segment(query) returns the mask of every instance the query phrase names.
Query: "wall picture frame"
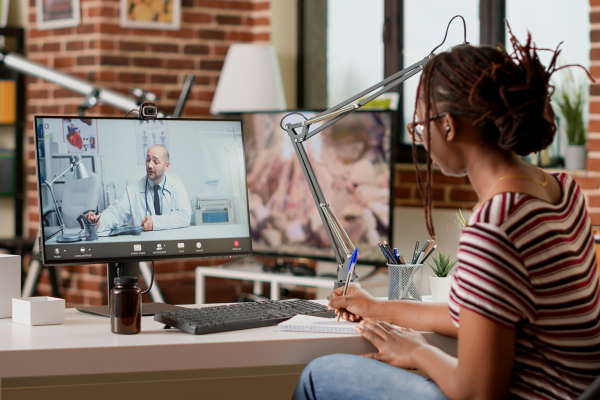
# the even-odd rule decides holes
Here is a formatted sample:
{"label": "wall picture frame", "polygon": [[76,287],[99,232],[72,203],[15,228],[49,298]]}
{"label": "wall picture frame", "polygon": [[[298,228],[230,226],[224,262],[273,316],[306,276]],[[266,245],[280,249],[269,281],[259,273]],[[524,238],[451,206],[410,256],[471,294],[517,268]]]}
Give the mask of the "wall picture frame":
{"label": "wall picture frame", "polygon": [[124,28],[154,29],[163,30],[179,30],[181,25],[181,0],[120,0],[120,26]]}
{"label": "wall picture frame", "polygon": [[36,0],[36,24],[38,30],[42,30],[55,29],[79,26],[81,21],[80,0]]}

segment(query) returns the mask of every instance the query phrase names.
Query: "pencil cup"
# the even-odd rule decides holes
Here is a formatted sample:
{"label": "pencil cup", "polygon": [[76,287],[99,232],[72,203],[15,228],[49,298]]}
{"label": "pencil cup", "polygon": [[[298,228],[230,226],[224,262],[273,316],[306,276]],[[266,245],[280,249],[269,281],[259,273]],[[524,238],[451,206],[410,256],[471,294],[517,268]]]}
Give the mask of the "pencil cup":
{"label": "pencil cup", "polygon": [[394,264],[387,264],[388,268],[389,285],[388,298],[390,300],[409,299],[421,301],[422,275],[421,269],[424,264],[402,264],[398,265]]}
{"label": "pencil cup", "polygon": [[92,224],[85,224],[85,237],[87,241],[98,240],[98,236],[97,229],[96,225]]}

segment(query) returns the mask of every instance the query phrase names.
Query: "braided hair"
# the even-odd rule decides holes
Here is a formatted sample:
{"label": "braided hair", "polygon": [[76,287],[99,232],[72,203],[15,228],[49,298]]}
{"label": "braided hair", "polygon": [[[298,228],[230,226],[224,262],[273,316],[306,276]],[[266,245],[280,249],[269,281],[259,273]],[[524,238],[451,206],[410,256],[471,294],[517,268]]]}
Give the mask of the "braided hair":
{"label": "braided hair", "polygon": [[[548,50],[554,53],[547,68],[542,65],[537,54],[538,49],[533,42],[529,33],[524,46],[515,37],[509,27],[510,41],[514,50],[512,54],[508,54],[502,45],[498,48],[461,45],[435,56],[425,67],[419,82],[412,123],[416,122],[416,107],[421,98],[425,105],[425,126],[428,131],[433,113],[432,104],[437,104],[441,109],[434,113],[445,112],[471,120],[474,127],[478,127],[487,142],[494,143],[501,149],[522,156],[545,149],[552,143],[556,132],[554,114],[550,101],[554,89],[550,82],[551,75],[560,69],[570,66],[556,67],[560,44],[555,50]],[[413,140],[412,150],[418,186],[424,202],[426,226],[431,237],[435,238],[432,216],[431,181],[431,160],[428,153],[426,180],[423,184],[418,168],[415,144]],[[427,149],[431,148],[431,135],[427,135]],[[594,80],[586,69],[587,77]]]}

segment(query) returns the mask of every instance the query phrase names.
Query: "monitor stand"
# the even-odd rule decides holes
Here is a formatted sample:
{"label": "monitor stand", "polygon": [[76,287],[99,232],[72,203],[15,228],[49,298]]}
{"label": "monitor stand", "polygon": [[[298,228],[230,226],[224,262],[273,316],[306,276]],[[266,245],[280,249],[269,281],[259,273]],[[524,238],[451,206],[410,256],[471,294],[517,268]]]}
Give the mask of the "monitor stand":
{"label": "monitor stand", "polygon": [[[121,269],[120,276],[130,276],[139,277],[140,274],[138,262],[121,262],[117,263],[107,263],[107,275],[108,305],[98,306],[78,307],[77,310],[81,312],[96,315],[107,317],[110,317],[110,294],[114,285],[114,279],[117,275],[117,268]],[[186,308],[158,302],[151,303],[142,303],[142,316],[151,316],[159,312],[166,312],[176,310],[182,310]]]}

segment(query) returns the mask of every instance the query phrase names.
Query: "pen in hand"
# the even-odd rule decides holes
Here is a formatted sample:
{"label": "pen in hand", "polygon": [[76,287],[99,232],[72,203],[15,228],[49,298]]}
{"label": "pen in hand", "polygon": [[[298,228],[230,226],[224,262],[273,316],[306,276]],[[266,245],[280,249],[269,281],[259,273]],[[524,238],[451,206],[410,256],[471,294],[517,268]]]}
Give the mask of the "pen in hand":
{"label": "pen in hand", "polygon": [[[345,285],[341,296],[345,296],[347,293],[348,288],[354,272],[354,268],[356,264],[358,254],[358,250],[355,248],[351,257],[348,269],[348,273]],[[342,310],[340,309],[337,320],[339,322],[341,315]]]}

